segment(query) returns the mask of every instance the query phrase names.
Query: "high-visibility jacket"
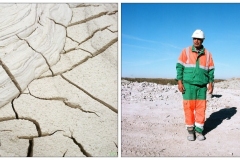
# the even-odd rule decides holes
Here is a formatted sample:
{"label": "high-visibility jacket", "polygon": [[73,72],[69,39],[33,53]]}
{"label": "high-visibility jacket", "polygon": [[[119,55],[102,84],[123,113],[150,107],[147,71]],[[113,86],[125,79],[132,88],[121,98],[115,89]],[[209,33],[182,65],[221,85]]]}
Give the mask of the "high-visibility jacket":
{"label": "high-visibility jacket", "polygon": [[185,83],[201,85],[204,85],[214,81],[214,63],[212,58],[212,54],[206,49],[203,46],[201,50],[197,51],[195,47],[194,46],[190,46],[184,49],[183,49],[178,59],[178,61],[176,65],[177,73],[177,80],[181,80]]}

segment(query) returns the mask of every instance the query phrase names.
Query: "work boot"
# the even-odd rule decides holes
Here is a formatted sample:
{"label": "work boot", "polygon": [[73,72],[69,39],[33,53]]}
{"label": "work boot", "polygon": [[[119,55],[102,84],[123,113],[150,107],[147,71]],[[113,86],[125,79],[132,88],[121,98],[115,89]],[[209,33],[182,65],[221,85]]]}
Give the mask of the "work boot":
{"label": "work boot", "polygon": [[199,127],[195,126],[195,130],[197,139],[200,141],[206,140],[205,139],[205,138],[202,133],[203,131],[203,129]]}
{"label": "work boot", "polygon": [[196,132],[196,136],[199,141],[201,141],[205,140],[205,138],[203,134],[198,132]]}
{"label": "work boot", "polygon": [[195,134],[194,127],[187,127],[187,130],[189,134],[187,137],[188,140],[190,141],[194,141],[195,139]]}

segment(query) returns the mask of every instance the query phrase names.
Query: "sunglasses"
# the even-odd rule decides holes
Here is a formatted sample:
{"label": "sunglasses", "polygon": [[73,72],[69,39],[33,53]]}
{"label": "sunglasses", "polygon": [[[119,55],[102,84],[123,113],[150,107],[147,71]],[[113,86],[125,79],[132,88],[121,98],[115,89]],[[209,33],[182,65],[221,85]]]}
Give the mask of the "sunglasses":
{"label": "sunglasses", "polygon": [[200,38],[193,38],[193,40],[203,40]]}

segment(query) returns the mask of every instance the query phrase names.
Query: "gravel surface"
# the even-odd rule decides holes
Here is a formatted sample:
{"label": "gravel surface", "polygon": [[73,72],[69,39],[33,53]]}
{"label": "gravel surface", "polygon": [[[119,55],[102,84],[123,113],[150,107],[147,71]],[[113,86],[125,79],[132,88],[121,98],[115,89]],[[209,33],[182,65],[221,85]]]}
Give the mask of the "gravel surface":
{"label": "gravel surface", "polygon": [[122,139],[122,149],[121,153],[123,157],[135,157],[139,156],[152,157],[166,157],[199,156],[203,157],[208,156],[214,157],[219,156],[227,157],[234,156],[240,156],[240,145],[238,141],[239,137],[239,133],[240,113],[237,111],[240,106],[240,80],[235,78],[224,81],[215,84],[213,94],[208,96],[207,100],[206,119],[204,130],[206,141],[187,141],[187,132],[185,128],[181,94],[178,90],[177,85],[159,85],[159,84],[143,82],[144,83],[130,82],[122,79],[121,89],[122,105]]}

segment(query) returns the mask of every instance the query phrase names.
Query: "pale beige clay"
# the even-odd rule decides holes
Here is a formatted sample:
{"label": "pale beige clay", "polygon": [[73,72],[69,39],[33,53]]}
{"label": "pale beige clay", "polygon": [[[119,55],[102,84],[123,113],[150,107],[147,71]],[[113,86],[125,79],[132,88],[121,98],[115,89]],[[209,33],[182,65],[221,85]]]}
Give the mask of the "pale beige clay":
{"label": "pale beige clay", "polygon": [[0,4],[0,18],[1,22],[0,31],[0,157],[63,157],[105,157],[118,155],[118,107],[117,102],[118,44],[118,31],[117,26],[118,18],[118,4],[114,3],[108,4],[83,4],[85,3],[73,4],[56,3],[50,4],[29,4]]}

